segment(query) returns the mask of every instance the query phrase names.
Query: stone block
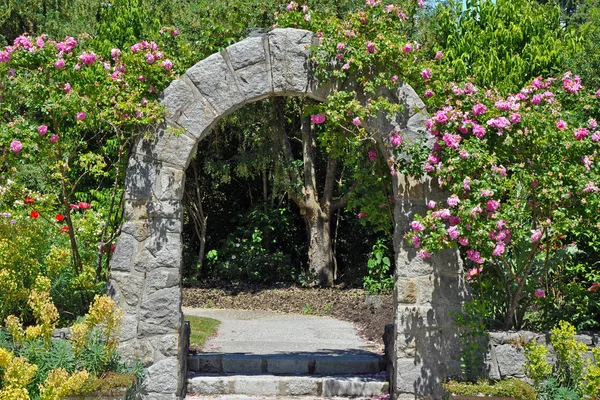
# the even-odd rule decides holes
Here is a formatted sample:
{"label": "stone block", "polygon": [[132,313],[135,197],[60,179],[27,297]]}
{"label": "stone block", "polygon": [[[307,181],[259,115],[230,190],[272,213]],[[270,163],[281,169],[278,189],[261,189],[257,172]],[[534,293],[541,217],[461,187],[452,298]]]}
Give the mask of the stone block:
{"label": "stone block", "polygon": [[340,396],[356,397],[363,396],[380,396],[388,393],[389,389],[388,382],[370,380],[363,378],[347,377],[349,378],[335,377],[327,377],[323,379],[323,397]]}
{"label": "stone block", "polygon": [[[125,181],[125,199],[130,200],[152,200],[153,196],[154,186],[156,174],[156,169],[159,168],[154,159],[133,155],[129,158]],[[138,143],[138,145],[143,141],[141,139]],[[150,148],[148,151],[151,152]]]}
{"label": "stone block", "polygon": [[338,357],[332,356],[334,357],[320,357],[316,359],[314,373],[320,375],[346,375],[369,374],[376,374],[380,372],[380,359],[377,357],[344,357],[341,361]]}
{"label": "stone block", "polygon": [[239,86],[247,101],[254,101],[267,97],[273,93],[273,89],[271,83],[271,72],[268,65],[264,62],[260,63],[254,64],[237,71],[236,72]]}
{"label": "stone block", "polygon": [[182,79],[176,79],[166,88],[161,97],[161,102],[167,110],[167,118],[175,120],[188,105],[193,102],[194,98],[192,90]]}
{"label": "stone block", "polygon": [[123,342],[137,338],[137,315],[125,315],[122,319],[121,330],[120,328],[119,339],[122,343]]}
{"label": "stone block", "polygon": [[399,333],[396,337],[396,356],[400,358],[411,358],[415,357],[416,353],[416,340],[414,335],[410,334]]}
{"label": "stone block", "polygon": [[179,370],[179,363],[176,357],[170,357],[155,363],[147,369],[147,376],[143,383],[143,388],[150,393],[176,394],[178,390]]}
{"label": "stone block", "polygon": [[217,113],[206,99],[202,95],[198,94],[195,98],[194,102],[189,105],[179,117],[176,121],[178,125],[185,129],[187,133],[198,140],[202,140],[210,130],[212,126],[218,118]]}
{"label": "stone block", "polygon": [[114,253],[113,253],[110,264],[112,273],[113,272],[119,271],[128,272],[132,269],[134,255],[138,253],[140,245],[138,241],[132,236],[126,233],[122,232],[117,241]]}
{"label": "stone block", "polygon": [[[155,131],[148,135],[139,139],[136,143],[134,147],[133,153],[138,155],[155,161],[149,161],[157,171],[165,164],[185,170],[187,167],[196,147],[197,139],[193,136],[179,130],[177,126],[162,124]],[[143,173],[146,172],[142,170],[137,173]]]}
{"label": "stone block", "polygon": [[222,372],[227,373],[260,374],[262,371],[262,358],[259,354],[255,356],[245,355],[242,358],[238,355],[233,354],[229,355],[222,355]]}
{"label": "stone block", "polygon": [[174,314],[183,321],[181,310],[181,287],[173,287],[156,291],[149,295],[145,295],[140,307],[140,317],[147,319],[162,319],[167,318]]}
{"label": "stone block", "polygon": [[276,395],[280,394],[280,381],[270,376],[255,376],[249,375],[247,376],[241,376],[233,377],[233,393],[237,394],[258,395],[266,396],[269,395]]}
{"label": "stone block", "polygon": [[264,41],[263,37],[251,37],[245,39],[226,48],[233,69],[237,70],[266,60]]}
{"label": "stone block", "polygon": [[174,287],[179,285],[181,281],[181,277],[178,271],[176,271],[173,269],[162,269],[156,269],[148,272],[147,276],[146,287],[146,292],[150,295],[159,290],[170,288]]}
{"label": "stone block", "polygon": [[218,354],[203,353],[205,354],[196,355],[189,357],[188,360],[194,360],[191,365],[194,365],[196,369],[192,369],[190,370],[205,373],[223,373],[222,360],[222,356]]}
{"label": "stone block", "polygon": [[124,342],[120,342],[118,350],[122,360],[135,360],[139,361],[145,365],[146,367],[150,365],[154,362],[154,350],[150,343],[144,340],[139,340],[135,339]]}
{"label": "stone block", "polygon": [[512,344],[503,344],[495,347],[495,352],[499,368],[499,371],[502,379],[509,377],[516,377],[520,378],[525,376],[523,370],[523,366],[526,361],[523,347],[511,345]]}
{"label": "stone block", "polygon": [[285,387],[285,393],[280,393],[284,395],[295,396],[309,395],[316,396],[320,395],[321,389],[319,380],[311,377],[289,377],[284,381]]}
{"label": "stone block", "polygon": [[271,57],[271,68],[273,83],[273,89],[276,94],[302,94],[306,92],[308,88],[310,79],[309,56],[313,37],[313,33],[308,31],[289,28],[285,29],[275,29],[268,33],[269,43],[269,49]]}
{"label": "stone block", "polygon": [[150,338],[149,341],[155,350],[155,362],[157,358],[157,352],[161,352],[162,358],[177,357],[178,353],[179,341],[179,334],[171,334],[169,335],[162,335]]}
{"label": "stone block", "polygon": [[223,377],[217,376],[203,376],[201,377],[196,377],[188,380],[187,388],[187,392],[191,394],[205,394],[209,395],[214,394],[230,394],[229,382]]}
{"label": "stone block", "polygon": [[111,283],[117,287],[120,294],[119,303],[120,304],[126,303],[131,306],[137,306],[143,293],[144,281],[144,277],[130,272],[111,271]]}
{"label": "stone block", "polygon": [[296,357],[292,358],[285,356],[275,356],[267,358],[267,372],[271,374],[309,374],[309,359],[304,357]]}
{"label": "stone block", "polygon": [[183,197],[185,180],[185,172],[181,169],[177,168],[163,167],[158,172],[158,176],[156,181],[155,192],[156,197],[160,200],[176,200],[181,201]]}
{"label": "stone block", "polygon": [[190,68],[186,73],[203,97],[209,102],[219,115],[225,115],[240,107],[244,104],[245,99],[238,87],[234,76],[226,61],[220,53],[215,53]]}
{"label": "stone block", "polygon": [[401,304],[415,304],[417,301],[417,282],[415,279],[399,278],[396,281],[397,302]]}
{"label": "stone block", "polygon": [[137,271],[144,272],[153,270],[159,268],[166,268],[173,269],[176,273],[180,272],[181,266],[182,249],[181,238],[181,233],[164,232],[160,231],[155,233],[144,242],[144,247],[139,253],[134,262],[134,267]]}

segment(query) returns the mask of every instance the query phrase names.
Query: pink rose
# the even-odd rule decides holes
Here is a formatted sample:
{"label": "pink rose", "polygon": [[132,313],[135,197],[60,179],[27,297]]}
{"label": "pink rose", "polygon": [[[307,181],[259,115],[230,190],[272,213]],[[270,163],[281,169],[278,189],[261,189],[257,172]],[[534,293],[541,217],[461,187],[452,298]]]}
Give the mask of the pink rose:
{"label": "pink rose", "polygon": [[405,53],[410,53],[413,49],[413,47],[411,43],[408,43],[404,46],[403,51]]}
{"label": "pink rose", "polygon": [[116,48],[112,48],[114,49],[111,49],[111,57],[114,59],[112,60],[116,60],[120,57],[121,53],[120,49]]}
{"label": "pink rose", "polygon": [[589,135],[589,131],[585,128],[580,128],[576,130],[573,136],[578,140],[582,140],[583,139]]}
{"label": "pink rose", "polygon": [[59,136],[55,134],[53,134],[50,138],[50,140],[49,138],[50,143],[55,143],[59,140]]}
{"label": "pink rose", "polygon": [[325,122],[326,121],[326,117],[324,114],[320,113],[321,114],[312,115],[311,118],[311,122],[315,124],[321,124]]}
{"label": "pink rose", "polygon": [[402,138],[399,134],[395,134],[390,140],[390,142],[393,147],[397,147],[401,144],[403,139]]}
{"label": "pink rose", "polygon": [[531,239],[532,243],[536,243],[537,242],[541,239],[542,235],[542,231],[538,229],[539,230],[532,230],[531,233],[532,231]]}
{"label": "pink rose", "polygon": [[78,112],[76,117],[78,118],[76,119],[80,121],[86,119],[87,115],[85,112]]}
{"label": "pink rose", "polygon": [[45,125],[40,125],[37,130],[40,135],[46,135],[48,131],[48,127]]}
{"label": "pink rose", "polygon": [[352,120],[352,123],[357,127],[361,125],[361,121],[360,118],[356,117]]}
{"label": "pink rose", "polygon": [[560,120],[556,122],[556,125],[557,129],[562,130],[566,129],[567,127],[567,125],[565,121],[564,120]]}
{"label": "pink rose", "polygon": [[65,63],[64,59],[59,59],[54,63],[54,67],[57,69],[61,69],[65,67]]}
{"label": "pink rose", "polygon": [[486,112],[487,111],[487,107],[484,104],[478,103],[472,107],[472,111],[473,115],[480,115]]}
{"label": "pink rose", "polygon": [[546,295],[545,290],[541,289],[536,289],[534,293],[535,297],[539,298],[543,298]]}
{"label": "pink rose", "polygon": [[488,202],[487,200],[486,206],[487,210],[488,210],[492,212],[496,211],[499,207],[500,206],[500,202],[497,200],[489,200]]}
{"label": "pink rose", "polygon": [[10,150],[16,153],[19,153],[22,149],[23,147],[21,142],[17,140],[13,141],[12,141],[10,145]]}

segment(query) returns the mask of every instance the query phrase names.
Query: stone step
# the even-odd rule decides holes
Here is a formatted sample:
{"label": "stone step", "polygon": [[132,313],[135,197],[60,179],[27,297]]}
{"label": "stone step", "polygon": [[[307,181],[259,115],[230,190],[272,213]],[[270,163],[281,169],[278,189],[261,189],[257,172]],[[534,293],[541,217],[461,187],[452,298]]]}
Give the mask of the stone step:
{"label": "stone step", "polygon": [[242,395],[275,396],[316,396],[331,397],[336,396],[359,397],[371,397],[384,395],[389,392],[389,385],[383,374],[367,376],[290,376],[268,375],[205,375],[189,376],[187,390],[188,395]]}
{"label": "stone step", "polygon": [[246,375],[259,374],[288,375],[302,374],[317,375],[350,375],[377,374],[385,370],[385,362],[384,358],[376,354],[327,355],[315,354],[283,354],[279,355],[245,354],[201,353],[188,356],[188,371],[197,373],[232,374],[242,374]]}
{"label": "stone step", "polygon": [[[191,400],[324,400],[324,398],[320,396],[267,396],[245,395],[232,395],[229,394],[225,395],[187,395],[184,399]],[[328,397],[327,400],[350,400],[348,399],[357,400],[389,400],[389,395],[381,395],[383,396],[371,397],[341,397],[337,396],[333,397]]]}

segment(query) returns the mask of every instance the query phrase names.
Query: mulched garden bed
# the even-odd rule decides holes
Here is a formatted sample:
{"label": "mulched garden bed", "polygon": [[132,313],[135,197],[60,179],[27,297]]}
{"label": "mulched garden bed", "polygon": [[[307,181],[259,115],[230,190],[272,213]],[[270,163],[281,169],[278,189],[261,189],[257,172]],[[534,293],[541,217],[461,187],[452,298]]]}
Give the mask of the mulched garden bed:
{"label": "mulched garden bed", "polygon": [[274,311],[278,312],[327,316],[351,322],[355,324],[365,339],[381,344],[385,325],[394,322],[392,294],[381,295],[368,305],[366,301],[367,293],[362,289],[329,288],[325,289],[317,288],[303,288],[285,285],[263,286],[256,284],[225,284],[221,283],[203,287],[183,288],[183,306],[203,308],[236,309]]}

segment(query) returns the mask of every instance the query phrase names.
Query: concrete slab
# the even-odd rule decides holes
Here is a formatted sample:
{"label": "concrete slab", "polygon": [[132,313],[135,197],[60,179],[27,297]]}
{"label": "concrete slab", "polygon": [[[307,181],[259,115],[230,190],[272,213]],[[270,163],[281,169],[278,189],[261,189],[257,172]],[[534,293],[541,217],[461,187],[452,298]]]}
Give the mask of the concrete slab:
{"label": "concrete slab", "polygon": [[213,318],[222,322],[219,328],[218,335],[207,342],[204,348],[204,352],[257,354],[308,353],[314,354],[318,353],[336,355],[350,355],[373,354],[374,346],[359,337],[355,328],[351,323],[326,317],[299,315],[260,311],[205,309],[183,307],[184,315],[192,315]]}

